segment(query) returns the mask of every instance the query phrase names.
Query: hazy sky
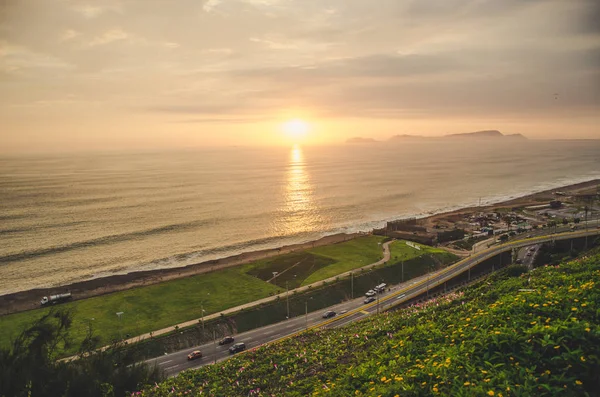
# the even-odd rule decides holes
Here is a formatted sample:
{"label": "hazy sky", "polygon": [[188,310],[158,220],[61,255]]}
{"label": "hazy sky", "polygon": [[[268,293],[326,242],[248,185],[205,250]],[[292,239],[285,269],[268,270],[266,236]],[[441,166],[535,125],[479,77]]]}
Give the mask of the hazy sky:
{"label": "hazy sky", "polygon": [[523,133],[532,138],[600,138],[600,2],[596,0],[101,0],[0,0],[0,151],[178,147],[229,144],[289,144],[280,127],[285,120],[301,117],[312,126],[306,143],[333,143],[357,135],[382,139],[398,133],[434,135],[495,128],[507,133]]}

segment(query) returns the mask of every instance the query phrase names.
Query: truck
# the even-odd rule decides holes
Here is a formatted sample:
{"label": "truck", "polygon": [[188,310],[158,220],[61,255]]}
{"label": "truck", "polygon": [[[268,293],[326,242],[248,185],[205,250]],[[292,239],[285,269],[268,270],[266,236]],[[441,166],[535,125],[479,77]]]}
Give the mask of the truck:
{"label": "truck", "polygon": [[53,305],[55,304],[62,303],[68,301],[72,299],[72,294],[70,293],[63,293],[65,294],[60,294],[48,296],[44,296],[41,300],[40,302],[41,306]]}

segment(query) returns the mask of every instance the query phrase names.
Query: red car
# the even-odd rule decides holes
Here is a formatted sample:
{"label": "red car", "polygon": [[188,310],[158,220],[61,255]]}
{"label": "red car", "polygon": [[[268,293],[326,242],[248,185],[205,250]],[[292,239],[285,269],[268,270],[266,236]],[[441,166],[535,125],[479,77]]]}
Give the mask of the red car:
{"label": "red car", "polygon": [[202,352],[198,350],[196,350],[189,354],[187,357],[188,360],[194,360],[202,357]]}

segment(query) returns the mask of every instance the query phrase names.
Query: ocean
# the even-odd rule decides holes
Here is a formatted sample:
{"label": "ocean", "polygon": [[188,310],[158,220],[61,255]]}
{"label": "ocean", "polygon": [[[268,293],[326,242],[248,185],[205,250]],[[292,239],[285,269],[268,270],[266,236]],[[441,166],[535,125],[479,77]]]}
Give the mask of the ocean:
{"label": "ocean", "polygon": [[432,214],[479,203],[491,203],[562,185],[600,178],[600,141],[471,141],[446,139],[395,143],[381,143],[319,147],[260,148],[234,147],[165,152],[8,156],[0,157],[0,295],[38,287],[54,286],[117,273],[182,266],[249,251],[309,241],[335,233],[365,231],[382,226],[387,220]]}

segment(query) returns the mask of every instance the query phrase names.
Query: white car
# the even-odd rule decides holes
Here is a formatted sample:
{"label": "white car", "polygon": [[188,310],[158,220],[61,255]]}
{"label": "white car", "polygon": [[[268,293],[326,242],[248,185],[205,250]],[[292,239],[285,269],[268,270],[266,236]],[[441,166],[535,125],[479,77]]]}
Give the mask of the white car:
{"label": "white car", "polygon": [[375,294],[377,293],[373,290],[370,290],[366,292],[365,295],[365,296],[370,297],[377,295]]}

